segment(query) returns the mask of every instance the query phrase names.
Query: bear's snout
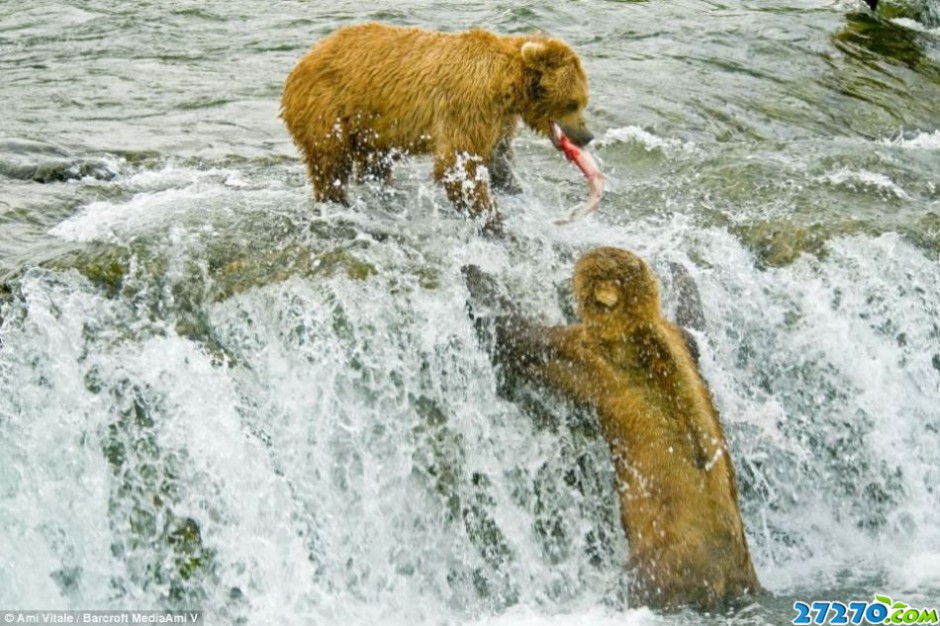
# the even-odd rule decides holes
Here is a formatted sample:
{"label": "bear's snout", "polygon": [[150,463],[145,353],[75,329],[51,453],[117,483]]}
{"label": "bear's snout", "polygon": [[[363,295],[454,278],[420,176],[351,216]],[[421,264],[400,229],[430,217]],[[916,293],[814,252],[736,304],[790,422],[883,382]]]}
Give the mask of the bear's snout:
{"label": "bear's snout", "polygon": [[583,124],[577,127],[573,127],[560,121],[555,121],[571,142],[580,148],[584,148],[593,140],[594,136]]}
{"label": "bear's snout", "polygon": [[592,133],[584,129],[581,133],[576,133],[570,136],[572,140],[577,146],[582,148],[586,146],[593,140],[594,136]]}

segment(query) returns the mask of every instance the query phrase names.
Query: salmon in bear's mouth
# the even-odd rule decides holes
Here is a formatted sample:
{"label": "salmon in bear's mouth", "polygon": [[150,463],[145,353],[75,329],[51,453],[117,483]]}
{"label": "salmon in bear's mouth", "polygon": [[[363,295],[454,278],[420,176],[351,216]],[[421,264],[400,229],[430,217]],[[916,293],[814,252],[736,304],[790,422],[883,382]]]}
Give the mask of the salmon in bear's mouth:
{"label": "salmon in bear's mouth", "polygon": [[580,206],[575,208],[567,218],[555,222],[561,224],[570,222],[594,211],[598,208],[604,189],[605,177],[590,152],[575,145],[566,135],[558,123],[552,121],[550,137],[554,146],[564,153],[565,157],[577,165],[588,181],[589,193],[588,199]]}

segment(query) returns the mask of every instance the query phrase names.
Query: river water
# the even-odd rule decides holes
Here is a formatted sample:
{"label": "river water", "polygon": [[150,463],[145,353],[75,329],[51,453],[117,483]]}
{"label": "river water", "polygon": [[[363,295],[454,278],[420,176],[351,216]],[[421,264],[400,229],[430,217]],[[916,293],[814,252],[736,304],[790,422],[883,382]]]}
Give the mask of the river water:
{"label": "river water", "polygon": [[[96,0],[53,3],[12,1],[0,4],[0,607],[24,609],[203,608],[211,624],[788,624],[794,600],[871,600],[876,592],[919,607],[940,606],[940,10],[933,4],[885,0],[875,17],[861,1],[799,0],[603,2],[119,2]],[[506,283],[531,316],[556,324],[570,318],[569,281],[576,256],[597,245],[618,245],[643,255],[662,279],[666,312],[675,311],[674,268],[683,267],[702,300],[701,365],[725,424],[740,484],[742,509],[758,577],[771,594],[732,615],[658,614],[630,604],[609,454],[591,416],[521,389],[508,396],[466,318],[460,266],[474,262]],[[499,198],[509,237],[478,237],[431,181],[429,158],[405,160],[391,189],[354,186],[350,208],[314,204],[298,155],[277,116],[281,82],[310,44],[340,25],[371,19],[450,30],[479,26],[510,34],[541,30],[565,38],[580,53],[591,81],[592,148],[609,178],[599,214],[563,227],[552,223],[587,193],[582,178],[546,141],[524,130],[514,144],[521,195]]]}

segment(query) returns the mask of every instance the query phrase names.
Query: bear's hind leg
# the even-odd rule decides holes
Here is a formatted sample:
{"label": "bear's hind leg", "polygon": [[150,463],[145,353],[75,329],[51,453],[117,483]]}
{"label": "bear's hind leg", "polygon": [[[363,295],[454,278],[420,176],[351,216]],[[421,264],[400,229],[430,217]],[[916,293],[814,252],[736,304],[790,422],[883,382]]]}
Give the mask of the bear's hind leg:
{"label": "bear's hind leg", "polygon": [[315,137],[316,139],[305,141],[304,146],[304,154],[309,177],[313,187],[315,200],[319,202],[335,202],[348,206],[346,188],[353,169],[352,153],[345,125],[338,121],[329,128],[308,133],[308,137]]}

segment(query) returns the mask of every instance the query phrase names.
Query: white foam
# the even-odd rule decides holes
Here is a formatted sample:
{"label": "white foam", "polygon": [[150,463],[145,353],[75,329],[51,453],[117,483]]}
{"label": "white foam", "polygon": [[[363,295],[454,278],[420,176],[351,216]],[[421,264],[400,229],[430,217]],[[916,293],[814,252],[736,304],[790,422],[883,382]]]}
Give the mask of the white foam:
{"label": "white foam", "polygon": [[466,622],[464,626],[645,626],[655,624],[669,624],[671,620],[655,614],[647,608],[634,609],[621,612],[610,611],[599,607],[587,607],[580,611],[572,613],[549,615],[527,607],[519,606],[511,609],[500,615],[485,618],[478,621]]}
{"label": "white foam", "polygon": [[930,27],[921,22],[911,18],[899,17],[897,18],[892,18],[890,21],[898,26],[923,33],[940,35],[940,28],[934,27]]}
{"label": "white foam", "polygon": [[97,297],[89,298],[71,283],[48,287],[41,279],[26,275],[22,283],[25,305],[30,310],[22,332],[7,333],[2,344],[5,353],[0,373],[0,388],[17,391],[15,397],[5,391],[0,398],[0,447],[3,451],[0,469],[0,550],[5,556],[0,571],[0,603],[9,607],[69,608],[68,592],[57,582],[57,574],[65,579],[75,572],[81,573],[83,600],[94,606],[107,606],[109,580],[125,577],[121,564],[112,553],[112,538],[106,524],[111,475],[96,434],[102,406],[83,384],[84,357],[81,336],[84,328],[92,328],[106,315],[110,304]]}
{"label": "white foam", "polygon": [[80,242],[98,241],[115,243],[135,232],[143,231],[178,220],[182,216],[193,212],[201,193],[189,189],[170,189],[165,191],[137,193],[127,202],[99,201],[93,202],[84,207],[81,211],[52,228],[49,233],[66,240]]}
{"label": "white foam", "polygon": [[604,146],[619,143],[637,143],[641,145],[648,151],[660,150],[665,151],[693,152],[696,148],[694,143],[673,138],[663,138],[639,126],[630,126],[610,129],[605,132],[603,136],[596,140],[597,145]]}
{"label": "white foam", "polygon": [[915,150],[940,150],[940,130],[930,132],[922,132],[910,138],[900,137],[892,139],[883,139],[881,143],[892,146]]}
{"label": "white foam", "polygon": [[915,591],[927,588],[940,589],[940,552],[926,551],[925,552],[909,555],[900,562],[892,565],[890,572],[891,585],[904,591]]}
{"label": "white foam", "polygon": [[836,186],[846,187],[855,190],[859,188],[872,188],[887,193],[904,200],[912,200],[911,196],[901,187],[884,174],[865,170],[852,170],[844,169],[824,176],[820,179]]}
{"label": "white foam", "polygon": [[122,181],[123,185],[136,191],[157,191],[175,187],[184,187],[192,184],[198,180],[199,172],[179,166],[172,162],[168,162],[161,169],[146,169],[136,172]]}
{"label": "white foam", "polygon": [[[936,415],[937,374],[932,365],[931,330],[936,313],[936,263],[894,233],[878,237],[854,236],[829,241],[827,258],[804,257],[789,266],[768,270],[747,269],[747,263],[736,259],[741,243],[716,232],[713,244],[701,250],[712,269],[695,274],[711,328],[703,345],[702,368],[726,425],[762,429],[762,436],[731,440],[735,466],[748,468],[768,504],[758,508],[744,500],[749,533],[759,538],[751,546],[762,583],[775,592],[798,590],[808,585],[806,573],[811,572],[814,587],[835,584],[848,570],[868,578],[886,562],[912,563],[909,582],[930,586],[935,580],[928,570],[935,560],[920,557],[937,544],[936,499],[922,485],[936,483],[931,436],[925,438],[922,422]],[[842,482],[820,460],[820,440],[833,441],[850,436],[844,451],[859,453],[871,467],[856,478],[857,489],[880,488],[899,505],[881,510],[873,520],[863,508],[875,507],[867,497],[854,513],[828,491]],[[877,542],[864,526],[867,519],[879,525]],[[771,538],[781,532],[794,541],[792,548]],[[860,441],[845,427],[862,423]],[[915,293],[933,293],[932,298],[908,298]],[[767,428],[765,406],[776,425]],[[768,461],[767,447],[776,461]],[[763,377],[767,386],[754,382]]]}
{"label": "white foam", "polygon": [[[175,172],[164,173],[155,178],[141,175],[130,187],[143,186],[146,190],[137,192],[128,199],[94,201],[83,207],[76,213],[50,229],[49,234],[69,241],[82,242],[96,241],[110,243],[125,242],[139,235],[185,223],[196,228],[210,228],[212,220],[229,215],[245,203],[246,193],[251,193],[252,201],[275,210],[283,206],[282,199],[296,199],[295,193],[278,184],[259,189],[246,189],[250,184],[239,175],[223,171],[212,172],[211,179],[192,182],[192,172],[179,174]],[[181,187],[161,188],[179,176],[189,176],[189,184]]]}

